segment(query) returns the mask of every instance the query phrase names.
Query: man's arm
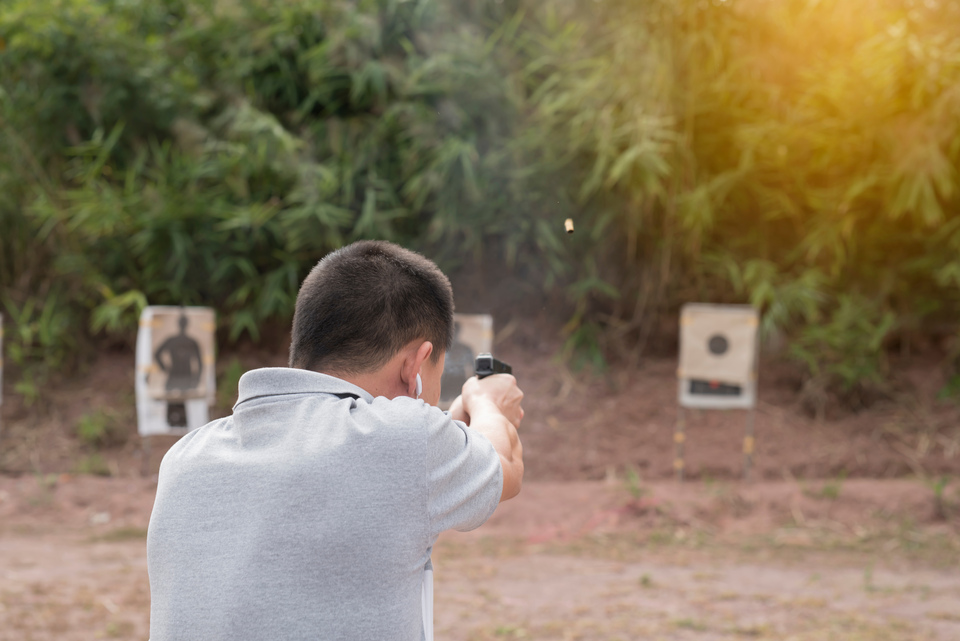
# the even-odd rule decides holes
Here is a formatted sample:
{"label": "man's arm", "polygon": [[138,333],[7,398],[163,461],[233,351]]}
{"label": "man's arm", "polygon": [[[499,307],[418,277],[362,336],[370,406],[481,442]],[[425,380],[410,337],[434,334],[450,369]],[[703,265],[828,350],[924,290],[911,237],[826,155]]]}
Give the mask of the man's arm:
{"label": "man's arm", "polygon": [[450,409],[451,417],[466,423],[473,429],[482,434],[491,442],[500,459],[503,475],[501,502],[513,498],[520,492],[524,470],[522,456],[522,447],[517,430],[524,414],[521,404],[523,394],[512,375],[501,374],[487,377],[482,380],[473,377],[464,384],[461,397],[455,400]]}

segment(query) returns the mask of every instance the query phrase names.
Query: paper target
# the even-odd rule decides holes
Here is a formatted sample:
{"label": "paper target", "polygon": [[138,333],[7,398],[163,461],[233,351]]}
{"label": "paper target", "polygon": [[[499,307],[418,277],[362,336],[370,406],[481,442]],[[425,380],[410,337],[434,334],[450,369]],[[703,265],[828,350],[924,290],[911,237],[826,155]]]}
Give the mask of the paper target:
{"label": "paper target", "polygon": [[158,434],[181,434],[206,424],[209,419],[208,406],[215,402],[215,366],[214,347],[215,313],[211,308],[150,306],[141,314],[136,353],[136,390],[138,417],[138,431],[143,436]]}
{"label": "paper target", "polygon": [[678,371],[680,404],[685,407],[714,408],[752,408],[756,400],[758,311],[751,306],[736,305],[688,304],[682,308],[680,323],[680,354]]}
{"label": "paper target", "polygon": [[440,408],[446,408],[459,395],[466,380],[474,375],[474,365],[477,354],[492,351],[493,337],[493,319],[491,315],[454,314],[455,332],[453,346],[446,354],[443,374],[441,380]]}

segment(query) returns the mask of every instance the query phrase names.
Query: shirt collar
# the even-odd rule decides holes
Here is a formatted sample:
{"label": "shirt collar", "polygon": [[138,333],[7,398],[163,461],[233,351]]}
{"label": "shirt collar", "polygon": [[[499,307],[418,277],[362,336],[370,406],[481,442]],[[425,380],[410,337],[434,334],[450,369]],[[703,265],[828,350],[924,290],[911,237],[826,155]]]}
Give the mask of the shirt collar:
{"label": "shirt collar", "polygon": [[337,395],[352,395],[362,399],[369,403],[373,401],[373,396],[365,390],[347,381],[329,375],[307,370],[280,367],[254,369],[245,373],[240,377],[238,400],[234,408],[246,401],[261,397],[294,394],[314,394],[323,393]]}

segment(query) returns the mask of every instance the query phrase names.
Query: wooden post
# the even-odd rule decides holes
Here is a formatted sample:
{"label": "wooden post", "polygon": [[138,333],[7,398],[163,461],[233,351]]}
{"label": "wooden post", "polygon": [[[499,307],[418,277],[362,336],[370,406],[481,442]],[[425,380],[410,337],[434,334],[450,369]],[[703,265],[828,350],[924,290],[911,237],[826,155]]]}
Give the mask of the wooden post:
{"label": "wooden post", "polygon": [[678,406],[674,437],[675,445],[675,450],[674,467],[676,474],[676,478],[681,483],[684,479],[684,469],[685,465],[684,458],[684,447],[686,438],[685,429],[685,414],[682,406]]}
{"label": "wooden post", "polygon": [[142,458],[141,463],[141,477],[147,477],[149,473],[150,468],[151,446],[152,436],[141,436],[141,454]]}
{"label": "wooden post", "polygon": [[745,435],[743,445],[744,463],[743,480],[749,480],[751,471],[752,462],[752,458],[755,448],[754,426],[755,420],[755,408],[751,408],[748,412],[746,420],[746,424]]}

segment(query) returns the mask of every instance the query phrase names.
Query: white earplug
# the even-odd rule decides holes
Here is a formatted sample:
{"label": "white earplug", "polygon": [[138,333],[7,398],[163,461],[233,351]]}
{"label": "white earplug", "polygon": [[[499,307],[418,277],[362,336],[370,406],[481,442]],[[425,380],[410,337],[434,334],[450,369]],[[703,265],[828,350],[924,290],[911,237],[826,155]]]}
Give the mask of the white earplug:
{"label": "white earplug", "polygon": [[416,376],[416,397],[418,400],[422,392],[422,380],[419,372]]}

